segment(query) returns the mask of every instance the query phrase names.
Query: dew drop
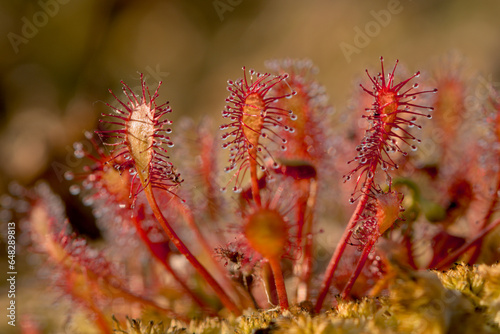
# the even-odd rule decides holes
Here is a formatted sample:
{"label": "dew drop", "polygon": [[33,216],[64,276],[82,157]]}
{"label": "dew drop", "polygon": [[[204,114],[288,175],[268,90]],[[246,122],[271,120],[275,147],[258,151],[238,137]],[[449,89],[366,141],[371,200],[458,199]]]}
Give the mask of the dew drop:
{"label": "dew drop", "polygon": [[83,158],[85,155],[83,150],[75,150],[74,152],[74,156],[79,159]]}
{"label": "dew drop", "polygon": [[125,204],[118,204],[118,207],[123,209],[127,206]]}
{"label": "dew drop", "polygon": [[291,127],[290,126],[288,130],[290,133],[294,133],[295,131],[295,129]]}
{"label": "dew drop", "polygon": [[224,193],[225,191],[226,193],[226,187],[222,187],[221,186],[220,191]]}
{"label": "dew drop", "polygon": [[4,208],[5,209],[11,209],[13,206],[14,200],[15,199],[8,195],[2,195],[0,198],[0,206]]}
{"label": "dew drop", "polygon": [[170,128],[168,128],[164,130],[166,131],[164,132],[168,133],[172,133],[172,129]]}
{"label": "dew drop", "polygon": [[68,171],[64,173],[64,178],[69,181],[73,180],[75,175],[74,174],[73,172],[69,171]]}
{"label": "dew drop", "polygon": [[372,179],[374,177],[374,173],[372,171],[368,171],[367,176],[368,179]]}
{"label": "dew drop", "polygon": [[349,203],[352,204],[356,201],[355,200],[352,196],[349,200]]}
{"label": "dew drop", "polygon": [[69,188],[69,190],[70,194],[74,195],[78,195],[80,192],[80,187],[77,185],[71,185]]}
{"label": "dew drop", "polygon": [[428,120],[429,119],[432,119],[432,115],[428,114],[430,115],[427,115]]}
{"label": "dew drop", "polygon": [[275,161],[272,165],[272,168],[276,169],[279,168],[279,164],[276,162]]}
{"label": "dew drop", "polygon": [[286,151],[287,149],[287,147],[283,145],[282,147],[281,145],[281,151]]}
{"label": "dew drop", "polygon": [[298,119],[297,115],[293,114],[291,116],[290,114],[290,119],[294,121]]}
{"label": "dew drop", "polygon": [[172,142],[168,142],[167,145],[169,147],[174,147],[174,143]]}
{"label": "dew drop", "polygon": [[413,145],[410,146],[412,151],[417,151],[417,146]]}
{"label": "dew drop", "polygon": [[[91,189],[93,185],[92,181],[89,180],[89,179],[82,181],[82,187],[87,190]],[[92,176],[94,176],[93,174]]]}
{"label": "dew drop", "polygon": [[85,206],[90,206],[94,203],[94,199],[90,196],[85,197],[82,201],[82,204]]}

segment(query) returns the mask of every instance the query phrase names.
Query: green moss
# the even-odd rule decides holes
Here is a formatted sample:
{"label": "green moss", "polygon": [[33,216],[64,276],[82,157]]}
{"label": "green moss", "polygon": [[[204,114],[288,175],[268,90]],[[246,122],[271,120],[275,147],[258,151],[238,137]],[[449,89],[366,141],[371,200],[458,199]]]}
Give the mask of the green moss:
{"label": "green moss", "polygon": [[236,333],[240,334],[265,333],[318,334],[367,333],[396,333],[400,334],[411,333],[500,333],[500,265],[480,265],[471,267],[463,264],[458,264],[446,272],[423,271],[417,272],[399,272],[390,286],[386,296],[379,298],[367,298],[357,301],[337,301],[338,306],[333,310],[317,315],[311,315],[308,307],[298,305],[283,313],[277,310],[257,311],[247,311],[243,316],[220,319],[193,320],[188,324],[173,320],[168,326],[161,323],[154,324],[129,319],[125,327],[115,321],[117,333],[138,334],[191,333],[209,334],[214,333]]}

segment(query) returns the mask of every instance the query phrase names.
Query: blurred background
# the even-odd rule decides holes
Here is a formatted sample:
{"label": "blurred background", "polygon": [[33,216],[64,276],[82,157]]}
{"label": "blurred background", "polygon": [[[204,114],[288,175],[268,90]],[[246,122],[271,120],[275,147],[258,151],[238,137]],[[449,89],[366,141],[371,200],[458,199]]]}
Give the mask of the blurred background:
{"label": "blurred background", "polygon": [[27,185],[42,177],[61,183],[63,172],[73,166],[72,143],[83,138],[83,133],[96,128],[99,114],[107,110],[103,102],[112,102],[108,89],[120,92],[120,79],[135,87],[139,86],[139,73],[144,73],[150,86],[162,80],[161,101],[169,100],[174,111],[171,117],[174,121],[185,116],[198,118],[208,114],[218,118],[227,96],[226,80],[240,78],[242,66],[265,72],[264,60],[276,58],[310,58],[320,70],[318,79],[325,86],[337,113],[342,112],[360,82],[365,82],[364,69],[378,70],[378,58],[383,54],[389,67],[397,58],[411,71],[435,69],[437,59],[453,50],[459,53],[468,61],[468,66],[494,81],[500,81],[500,20],[500,2],[492,0],[475,3],[468,1],[381,0],[373,1],[256,1],[234,0],[184,1],[74,1],[68,0],[4,1],[0,2],[0,81],[0,191],[5,192],[10,179]]}
{"label": "blurred background", "polygon": [[[410,72],[436,70],[442,58],[453,52],[462,56],[470,73],[481,73],[479,79],[489,81],[500,88],[500,19],[500,1],[484,0],[479,3],[465,0],[377,0],[373,1],[225,0],[190,1],[72,0],[0,0],[0,137],[0,194],[6,193],[12,180],[28,186],[43,178],[68,202],[68,215],[73,223],[87,220],[76,197],[70,195],[63,174],[80,163],[73,155],[73,142],[83,139],[85,131],[93,131],[98,125],[97,119],[102,112],[107,112],[106,102],[113,103],[108,88],[120,93],[121,79],[133,87],[139,86],[139,73],[144,73],[151,88],[163,80],[160,92],[160,102],[168,100],[173,109],[172,120],[177,121],[184,117],[191,117],[198,121],[203,115],[213,115],[217,123],[225,103],[227,80],[242,77],[242,66],[265,72],[264,62],[269,59],[284,58],[310,58],[319,69],[318,81],[324,85],[337,116],[342,114],[359,91],[359,83],[366,83],[365,68],[376,74],[379,68],[379,57],[383,55],[389,68],[398,58]],[[82,232],[92,237],[99,234],[95,227],[81,225]],[[8,212],[1,212],[1,221],[9,220]]]}

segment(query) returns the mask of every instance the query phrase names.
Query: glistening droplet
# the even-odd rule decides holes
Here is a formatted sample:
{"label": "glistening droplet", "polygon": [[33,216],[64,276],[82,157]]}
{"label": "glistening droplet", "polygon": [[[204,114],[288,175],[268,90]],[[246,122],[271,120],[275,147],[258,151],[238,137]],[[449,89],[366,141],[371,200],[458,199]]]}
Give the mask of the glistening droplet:
{"label": "glistening droplet", "polygon": [[64,173],[64,178],[69,181],[73,180],[75,175],[74,174],[73,172],[69,171],[68,171]]}
{"label": "glistening droplet", "polygon": [[69,190],[70,194],[74,195],[78,195],[80,192],[80,187],[77,185],[71,185],[69,188]]}

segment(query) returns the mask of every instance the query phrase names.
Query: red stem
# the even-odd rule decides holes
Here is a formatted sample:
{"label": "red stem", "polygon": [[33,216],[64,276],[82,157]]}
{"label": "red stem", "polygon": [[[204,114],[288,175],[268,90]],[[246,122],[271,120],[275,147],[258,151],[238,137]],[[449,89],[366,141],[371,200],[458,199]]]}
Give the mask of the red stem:
{"label": "red stem", "polygon": [[[197,240],[207,254],[213,254],[213,248],[208,244],[207,240],[203,235],[197,225],[193,214],[190,208],[186,204],[177,202],[181,201],[177,198],[176,199],[177,205],[182,215],[185,219],[189,228],[193,231],[195,235]],[[213,263],[218,264],[215,259]],[[214,257],[209,257],[212,258]]]}
{"label": "red stem", "polygon": [[305,220],[306,213],[307,199],[305,199],[301,196],[298,196],[297,201],[296,199],[297,215],[297,224],[298,228],[297,233],[297,244],[302,246],[303,238],[303,232],[306,219]]}
{"label": "red stem", "polygon": [[300,282],[297,292],[298,302],[310,299],[309,298],[309,287],[312,274],[313,254],[313,245],[312,230],[314,209],[316,201],[317,191],[317,184],[316,179],[309,179],[309,189],[307,201],[306,200],[304,210],[300,210],[303,217],[298,219],[302,219],[304,227],[300,234],[301,243],[298,244],[303,246],[302,260],[299,264]]}
{"label": "red stem", "polygon": [[[197,304],[203,309],[208,310],[209,306],[201,299],[189,288],[185,282],[185,279],[181,278],[174,270],[171,266],[168,259],[168,254],[159,253],[154,251],[153,246],[146,233],[140,226],[140,221],[138,215],[135,215],[132,220],[141,239],[147,247],[149,251],[164,267],[172,276],[176,282],[180,285],[184,292]],[[215,315],[213,311],[209,310],[210,315]]]}
{"label": "red stem", "polygon": [[[202,234],[195,221],[195,218],[191,209],[186,205],[182,203],[178,203],[179,207],[182,215],[183,215],[187,222],[189,227],[194,231],[198,241],[201,245],[206,254],[213,254],[213,248],[208,243],[206,238]],[[208,256],[214,266],[219,272],[219,277],[222,281],[223,288],[227,291],[231,290],[233,292],[238,296],[238,301],[243,304],[252,305],[248,294],[243,295],[241,292],[234,288],[233,284],[232,284],[220,262],[218,262],[214,256]]]}
{"label": "red stem", "polygon": [[285,310],[289,310],[289,306],[288,299],[284,279],[279,258],[269,258],[268,260],[270,264],[273,274],[278,295],[280,305],[281,309]]}
{"label": "red stem", "polygon": [[374,244],[378,237],[372,236],[366,245],[364,246],[362,254],[358,261],[357,265],[348,282],[341,293],[341,297],[344,301],[348,297],[352,288],[354,284],[361,272],[365,264],[371,250]]}
{"label": "red stem", "polygon": [[269,261],[262,264],[262,279],[265,290],[265,292],[267,296],[269,304],[274,306],[275,305],[279,304],[279,301],[276,289],[276,285],[273,272],[272,271]]}
{"label": "red stem", "polygon": [[[368,194],[373,183],[373,177],[367,179],[363,187],[361,196],[357,206],[346,227],[342,236],[337,245],[337,247],[329,263],[322,283],[320,292],[315,307],[315,312],[319,313],[327,295],[336,270],[345,249],[361,214],[362,214],[369,198]],[[377,164],[371,166],[370,170],[373,174]]]}
{"label": "red stem", "polygon": [[102,312],[94,303],[92,300],[89,305],[86,305],[87,307],[93,314],[96,317],[95,322],[102,333],[106,334],[112,332],[112,329],[111,329],[108,321],[107,318]]}
{"label": "red stem", "polygon": [[163,228],[168,237],[177,248],[181,254],[183,254],[186,258],[203,278],[212,288],[224,305],[227,308],[236,315],[241,315],[241,311],[212,276],[205,268],[193,255],[178,236],[163,215],[157,203],[151,186],[149,185],[144,190],[148,201],[156,218]]}
{"label": "red stem", "polygon": [[500,224],[500,219],[497,220],[490,224],[470,241],[465,244],[464,245],[448,255],[445,259],[442,260],[434,267],[438,270],[443,270],[453,263],[457,258],[479,242],[490,232],[496,227]]}
{"label": "red stem", "polygon": [[250,173],[251,181],[252,195],[254,200],[258,207],[261,207],[261,200],[259,187],[258,183],[257,166],[256,155],[255,153],[255,158],[251,156],[249,160],[250,166]]}
{"label": "red stem", "polygon": [[171,274],[174,279],[183,289],[191,298],[194,302],[200,306],[203,310],[207,310],[208,314],[211,316],[216,316],[216,314],[211,307],[210,307],[190,289],[182,278],[175,272],[171,266],[168,261],[168,259],[164,259],[166,260],[161,261],[164,266],[169,273]]}

